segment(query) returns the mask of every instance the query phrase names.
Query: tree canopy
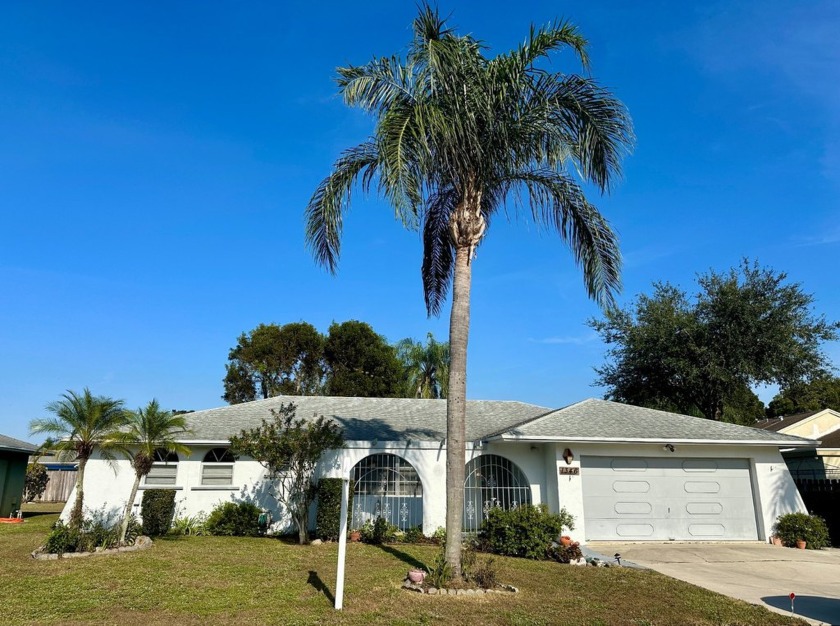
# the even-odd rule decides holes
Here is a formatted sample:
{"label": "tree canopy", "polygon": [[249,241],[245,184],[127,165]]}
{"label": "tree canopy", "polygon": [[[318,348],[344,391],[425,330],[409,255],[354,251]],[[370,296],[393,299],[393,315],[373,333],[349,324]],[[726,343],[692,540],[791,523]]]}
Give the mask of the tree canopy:
{"label": "tree canopy", "polygon": [[432,333],[428,333],[426,344],[408,337],[396,343],[397,355],[403,366],[405,387],[402,394],[407,397],[424,398],[447,398],[450,359],[449,342],[437,342]]}
{"label": "tree canopy", "polygon": [[423,2],[413,23],[413,35],[405,60],[395,56],[376,58],[365,65],[338,68],[338,88],[346,103],[371,113],[376,120],[373,135],[343,153],[314,193],[306,209],[306,239],[317,261],[332,271],[336,271],[345,214],[354,188],[374,189],[390,203],[398,219],[407,227],[423,229],[423,259],[421,270],[427,313],[439,314],[452,287],[449,345],[451,358],[447,403],[447,524],[446,561],[458,578],[460,571],[465,452],[466,385],[472,261],[494,218],[508,211],[525,213],[539,226],[556,232],[568,245],[581,270],[588,295],[602,304],[611,304],[620,285],[620,256],[616,234],[594,205],[588,200],[578,179],[605,193],[620,175],[622,160],[633,144],[632,124],[623,104],[589,77],[547,69],[547,59],[560,50],[570,51],[588,72],[587,41],[573,24],[559,22],[531,30],[523,45],[491,58],[484,43],[469,35],[458,35],[435,10]]}
{"label": "tree canopy", "polygon": [[794,383],[783,389],[772,399],[767,408],[767,417],[775,417],[822,410],[827,408],[840,412],[840,377],[834,376],[827,372],[823,372],[808,381]]}
{"label": "tree canopy", "polygon": [[329,327],[329,333],[324,346],[324,360],[326,376],[326,394],[334,396],[379,397],[398,397],[402,395],[402,367],[396,355],[396,351],[383,336],[377,334],[369,324],[354,320],[333,324]]}
{"label": "tree canopy", "polygon": [[684,291],[668,283],[654,283],[652,295],[639,295],[629,309],[607,311],[602,319],[588,321],[608,346],[606,363],[596,370],[599,376],[595,383],[607,387],[606,397],[618,401],[690,414],[698,414],[710,419],[750,423],[761,417],[761,406],[751,389],[758,384],[778,384],[785,388],[805,382],[824,371],[828,363],[820,344],[836,339],[840,325],[812,312],[813,296],[804,292],[800,284],[788,282],[786,274],[744,260],[739,266],[722,273],[711,271],[696,278],[699,290],[691,297]]}
{"label": "tree canopy", "polygon": [[99,447],[102,457],[108,459],[113,459],[113,453],[117,446],[116,438],[121,427],[125,425],[127,418],[123,401],[101,396],[94,396],[86,387],[81,394],[69,390],[58,400],[47,405],[47,409],[54,417],[33,420],[30,424],[31,434],[47,433],[50,437],[43,447],[57,451],[59,458],[71,457],[78,461],[75,502],[71,512],[70,525],[78,528],[82,523],[84,493],[83,488],[86,465],[95,448]]}
{"label": "tree canopy", "polygon": [[294,395],[314,395],[320,390],[323,374],[321,361],[324,338],[311,324],[300,322],[279,326],[275,324],[261,324],[248,333],[243,333],[238,339],[237,344],[229,353],[223,399],[232,404],[283,394]]}
{"label": "tree canopy", "polygon": [[153,399],[146,406],[126,413],[126,425],[115,437],[118,451],[130,461],[135,474],[131,492],[126,504],[120,531],[120,542],[124,541],[130,520],[132,508],[141,479],[149,474],[155,460],[155,453],[159,450],[185,455],[190,455],[190,448],[177,440],[188,434],[186,419],[183,414],[162,410],[157,400]]}

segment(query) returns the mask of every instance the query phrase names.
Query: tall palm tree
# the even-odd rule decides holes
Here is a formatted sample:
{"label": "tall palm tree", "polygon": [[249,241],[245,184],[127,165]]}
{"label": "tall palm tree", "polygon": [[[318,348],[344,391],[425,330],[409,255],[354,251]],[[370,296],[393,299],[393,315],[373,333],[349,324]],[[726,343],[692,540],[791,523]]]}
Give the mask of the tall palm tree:
{"label": "tall palm tree", "polygon": [[146,407],[127,413],[128,419],[127,426],[117,438],[121,453],[130,460],[135,473],[135,477],[130,496],[127,502],[121,526],[120,542],[125,540],[133,504],[142,478],[150,473],[155,457],[156,449],[179,454],[190,455],[190,449],[176,440],[188,432],[185,415],[161,410],[158,401],[154,398]]}
{"label": "tall palm tree", "polygon": [[58,401],[51,403],[45,407],[56,417],[36,419],[30,423],[30,434],[47,433],[50,437],[44,447],[56,450],[60,456],[74,455],[79,464],[77,476],[75,500],[70,519],[70,525],[77,527],[81,524],[83,514],[84,484],[84,477],[86,465],[97,445],[103,458],[112,459],[116,443],[115,437],[120,427],[126,423],[126,416],[123,401],[101,396],[93,396],[87,387],[81,395],[69,390]]}
{"label": "tall palm tree", "polygon": [[433,334],[428,332],[426,345],[407,337],[396,344],[397,354],[405,369],[407,394],[416,398],[447,398],[450,355],[448,343],[435,341]]}
{"label": "tall palm tree", "polygon": [[494,217],[509,210],[528,213],[536,224],[556,231],[569,247],[582,271],[587,294],[603,306],[612,305],[620,284],[620,255],[617,238],[607,221],[588,200],[572,172],[604,194],[620,174],[622,158],[633,146],[632,124],[624,105],[587,76],[547,71],[540,63],[556,50],[570,49],[588,70],[587,42],[576,27],[564,21],[531,30],[528,40],[512,51],[489,58],[483,45],[473,37],[456,35],[434,9],[424,4],[413,24],[414,37],[405,60],[394,57],[375,59],[366,65],[339,68],[338,86],[346,104],[360,107],[373,115],[377,124],[371,138],[345,151],[316,190],[306,209],[306,239],[317,261],[334,273],[337,265],[344,214],[357,181],[366,192],[376,180],[376,189],[392,205],[397,217],[409,228],[423,228],[422,278],[428,314],[439,314],[452,284],[452,302],[449,339],[451,359],[447,405],[447,563],[460,575],[461,520],[464,492],[466,377],[472,259]]}

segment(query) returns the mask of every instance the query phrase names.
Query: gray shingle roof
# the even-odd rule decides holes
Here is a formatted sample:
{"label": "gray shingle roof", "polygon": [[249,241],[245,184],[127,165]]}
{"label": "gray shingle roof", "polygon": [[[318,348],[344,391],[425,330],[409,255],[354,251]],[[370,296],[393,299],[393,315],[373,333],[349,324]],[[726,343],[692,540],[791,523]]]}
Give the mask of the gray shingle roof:
{"label": "gray shingle roof", "polygon": [[[271,418],[270,410],[286,403],[295,403],[298,417],[308,418],[321,415],[333,419],[343,427],[345,439],[367,441],[444,440],[446,430],[446,400],[361,398],[312,396],[277,396],[277,397],[186,414],[187,423],[193,434],[185,439],[194,440],[225,441],[242,430],[258,427],[262,420]],[[499,431],[546,413],[551,409],[521,402],[472,400],[467,402],[467,440],[481,439],[488,433]]]}
{"label": "gray shingle roof", "polygon": [[820,411],[813,411],[804,413],[787,416],[777,417],[760,420],[756,422],[755,427],[765,430],[778,431],[801,421],[818,413]]}
{"label": "gray shingle roof", "polygon": [[33,453],[37,450],[37,446],[29,443],[6,436],[0,434],[0,450],[7,450],[17,452]]}
{"label": "gray shingle roof", "polygon": [[813,441],[760,429],[715,421],[602,400],[588,399],[525,422],[514,427],[501,430],[494,434],[497,438],[508,438],[619,441],[693,442],[698,441],[767,444],[787,447],[813,445]]}

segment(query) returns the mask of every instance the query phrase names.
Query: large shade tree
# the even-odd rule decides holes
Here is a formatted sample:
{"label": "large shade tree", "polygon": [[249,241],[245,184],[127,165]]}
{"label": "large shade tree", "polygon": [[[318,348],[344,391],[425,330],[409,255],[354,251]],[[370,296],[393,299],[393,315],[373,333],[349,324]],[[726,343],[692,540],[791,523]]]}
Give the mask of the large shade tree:
{"label": "large shade tree", "polygon": [[113,454],[118,445],[117,439],[120,428],[125,424],[127,419],[123,401],[101,396],[94,396],[86,387],[81,394],[69,390],[61,396],[60,400],[51,403],[46,407],[55,417],[32,420],[29,431],[33,434],[47,434],[49,438],[43,448],[55,450],[60,457],[72,456],[79,462],[75,490],[75,499],[70,518],[70,526],[79,527],[83,518],[84,480],[86,465],[97,446],[103,458],[114,459]]}
{"label": "large shade tree", "polygon": [[553,52],[570,50],[588,71],[587,41],[573,24],[560,22],[532,30],[525,42],[516,49],[492,58],[479,40],[453,32],[435,10],[423,4],[413,24],[413,37],[406,58],[382,57],[363,65],[339,68],[338,86],[346,104],[364,109],[375,117],[375,131],[366,141],[343,152],[330,174],[317,188],[306,209],[306,237],[317,261],[334,272],[338,262],[344,215],[357,182],[365,191],[374,186],[408,228],[422,228],[423,250],[422,277],[428,314],[440,314],[451,285],[452,297],[449,340],[451,355],[447,404],[447,529],[446,560],[459,577],[464,489],[467,349],[470,314],[471,264],[493,218],[507,209],[528,214],[536,224],[556,231],[568,245],[582,270],[587,293],[601,304],[611,304],[620,283],[620,256],[617,239],[609,224],[585,195],[578,178],[604,192],[610,188],[633,139],[630,119],[623,104],[586,75],[550,71],[545,63]]}
{"label": "large shade tree", "polygon": [[693,296],[668,283],[655,283],[651,294],[640,294],[628,309],[608,311],[603,318],[589,321],[607,345],[607,362],[595,371],[600,375],[596,382],[607,388],[606,396],[612,400],[702,416],[711,419],[751,424],[762,415],[761,406],[751,389],[762,384],[777,384],[783,389],[798,389],[831,366],[821,348],[823,342],[837,340],[840,326],[813,311],[814,296],[803,291],[801,284],[789,282],[785,273],[762,267],[756,262],[745,261],[725,272],[710,271],[697,277],[699,289]]}
{"label": "large shade tree", "polygon": [[188,433],[186,418],[183,414],[175,414],[170,411],[162,410],[157,400],[153,399],[146,406],[127,413],[127,423],[125,428],[117,435],[116,439],[121,453],[130,460],[135,476],[130,495],[128,499],[121,524],[120,541],[124,541],[132,511],[132,507],[142,478],[150,473],[154,462],[156,450],[162,450],[168,453],[190,455],[190,448],[179,442],[178,438]]}

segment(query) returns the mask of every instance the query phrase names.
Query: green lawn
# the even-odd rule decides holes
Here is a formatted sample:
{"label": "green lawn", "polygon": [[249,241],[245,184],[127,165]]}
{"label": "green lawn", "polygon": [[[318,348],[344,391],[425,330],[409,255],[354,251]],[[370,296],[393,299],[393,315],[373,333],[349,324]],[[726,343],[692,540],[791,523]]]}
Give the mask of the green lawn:
{"label": "green lawn", "polygon": [[399,589],[403,577],[411,565],[430,563],[437,549],[432,546],[372,546],[349,543],[344,612],[333,610],[337,544],[303,548],[272,539],[199,537],[162,539],[149,551],[111,556],[53,561],[34,561],[29,553],[39,545],[57,514],[31,508],[25,524],[0,526],[0,613],[4,624],[26,624],[488,624],[536,625],[545,624],[656,624],[803,624],[765,610],[648,571],[563,566],[555,563],[499,558],[501,579],[520,588],[519,594],[472,597],[423,596]]}

